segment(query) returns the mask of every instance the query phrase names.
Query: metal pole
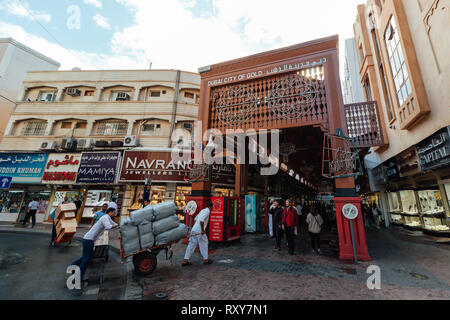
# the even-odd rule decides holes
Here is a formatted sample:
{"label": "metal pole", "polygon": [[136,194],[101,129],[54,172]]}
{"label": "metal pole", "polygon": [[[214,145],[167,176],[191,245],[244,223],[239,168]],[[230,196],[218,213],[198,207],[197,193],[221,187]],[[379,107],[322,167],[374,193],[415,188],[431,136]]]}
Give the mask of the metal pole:
{"label": "metal pole", "polygon": [[354,234],[353,224],[353,220],[349,220],[350,224],[351,234],[353,249],[354,255],[354,259],[356,263],[358,262],[356,246]]}

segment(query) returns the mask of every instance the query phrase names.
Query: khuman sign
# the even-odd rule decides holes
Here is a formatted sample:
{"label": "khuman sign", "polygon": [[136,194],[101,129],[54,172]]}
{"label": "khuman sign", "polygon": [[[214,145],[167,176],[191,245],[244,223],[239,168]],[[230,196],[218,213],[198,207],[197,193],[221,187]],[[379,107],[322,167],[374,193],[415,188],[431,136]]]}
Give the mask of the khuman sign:
{"label": "khuman sign", "polygon": [[212,241],[220,242],[224,240],[224,234],[223,230],[224,224],[224,205],[225,199],[222,197],[212,197],[211,200],[213,207],[210,213],[209,232],[209,239]]}
{"label": "khuman sign", "polygon": [[81,160],[81,154],[50,154],[49,156],[41,182],[41,183],[46,184],[75,184],[76,182],[77,175]]}

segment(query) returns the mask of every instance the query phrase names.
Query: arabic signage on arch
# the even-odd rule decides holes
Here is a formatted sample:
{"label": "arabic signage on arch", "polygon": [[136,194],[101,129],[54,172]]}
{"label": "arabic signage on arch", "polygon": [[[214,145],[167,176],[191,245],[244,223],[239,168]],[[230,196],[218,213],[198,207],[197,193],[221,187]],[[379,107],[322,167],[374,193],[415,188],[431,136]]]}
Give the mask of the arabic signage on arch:
{"label": "arabic signage on arch", "polygon": [[76,182],[80,184],[111,184],[115,182],[116,176],[118,169],[119,162],[120,156],[120,152],[88,152],[82,154],[81,161],[77,176]]}
{"label": "arabic signage on arch", "polygon": [[41,182],[44,184],[49,184],[68,185],[75,184],[78,171],[81,161],[81,154],[70,154],[63,153],[59,154],[50,154],[49,156]]}
{"label": "arabic signage on arch", "polygon": [[450,162],[450,127],[446,127],[423,141],[417,145],[417,149],[420,161],[421,167],[423,171],[432,169],[440,167],[446,165]]}
{"label": "arabic signage on arch", "polygon": [[41,180],[47,160],[48,155],[43,153],[0,153],[0,175],[14,178],[11,183],[39,184]]}
{"label": "arabic signage on arch", "polygon": [[311,68],[321,66],[327,63],[327,58],[324,57],[316,61],[297,62],[279,65],[274,67],[266,68],[262,70],[259,70],[252,72],[238,74],[214,80],[208,81],[208,86],[211,87],[216,86],[253,79],[260,78],[264,76],[268,76]]}

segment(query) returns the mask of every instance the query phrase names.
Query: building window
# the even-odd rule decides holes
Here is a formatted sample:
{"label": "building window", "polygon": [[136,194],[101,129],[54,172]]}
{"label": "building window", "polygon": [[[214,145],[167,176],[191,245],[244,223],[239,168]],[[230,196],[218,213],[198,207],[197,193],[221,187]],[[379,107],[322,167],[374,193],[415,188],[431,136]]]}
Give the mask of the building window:
{"label": "building window", "polygon": [[64,129],[71,129],[72,127],[72,122],[62,122],[61,124],[61,128]]}
{"label": "building window", "polygon": [[54,91],[42,91],[44,92],[40,92],[39,98],[38,100],[42,102],[54,102],[56,99],[56,92]]}
{"label": "building window", "polygon": [[78,122],[75,127],[75,129],[86,129],[87,127],[87,122]]}
{"label": "building window", "polygon": [[97,125],[96,135],[103,136],[116,136],[125,135],[127,132],[128,124],[125,122],[102,122]]}
{"label": "building window", "polygon": [[379,38],[376,31],[376,27],[373,14],[371,13],[369,16],[371,27],[372,38],[375,45],[376,49],[378,64],[380,75],[382,79],[382,83],[385,97],[386,97],[386,105],[387,105],[389,121],[391,121],[394,119],[394,115],[388,88],[384,69],[383,62],[381,55]]}
{"label": "building window", "polygon": [[95,95],[95,91],[91,90],[86,90],[84,96],[86,96],[91,97]]}
{"label": "building window", "polygon": [[161,91],[151,91],[150,93],[150,97],[160,97],[161,95]]}
{"label": "building window", "polygon": [[118,91],[116,91],[111,93],[110,101],[130,101],[131,97],[130,92]]}
{"label": "building window", "polygon": [[157,133],[158,129],[161,129],[161,124],[153,123],[149,124],[147,124],[143,125],[142,129],[143,133],[148,135],[152,135]]}
{"label": "building window", "polygon": [[372,96],[370,84],[369,78],[367,75],[364,81],[364,87],[366,95],[367,102],[368,101],[373,101],[373,97]]}
{"label": "building window", "polygon": [[185,92],[184,95],[184,97],[190,99],[194,99],[195,95],[194,94],[189,92]]}
{"label": "building window", "polygon": [[400,38],[397,26],[394,17],[391,17],[388,27],[385,34],[385,40],[388,52],[389,58],[390,63],[395,85],[397,98],[400,106],[402,106],[412,92],[411,84],[407,70],[406,63],[404,57],[403,50],[400,42]]}
{"label": "building window", "polygon": [[43,121],[31,121],[26,123],[22,131],[22,136],[41,136],[45,135],[45,131],[47,126],[47,123]]}

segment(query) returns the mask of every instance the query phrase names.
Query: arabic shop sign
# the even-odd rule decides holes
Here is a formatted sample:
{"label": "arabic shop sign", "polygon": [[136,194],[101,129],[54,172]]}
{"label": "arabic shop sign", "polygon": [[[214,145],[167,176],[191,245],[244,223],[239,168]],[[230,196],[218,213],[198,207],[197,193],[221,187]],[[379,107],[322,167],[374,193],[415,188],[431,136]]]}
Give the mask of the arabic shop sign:
{"label": "arabic shop sign", "polygon": [[45,169],[42,179],[42,184],[74,184],[76,181],[77,173],[80,165],[81,159],[81,154],[68,154],[63,153],[59,154],[50,154]]}
{"label": "arabic shop sign", "polygon": [[88,184],[107,184],[114,183],[118,169],[118,167],[120,156],[120,152],[89,152],[82,154],[81,161],[76,181],[77,183]]}
{"label": "arabic shop sign", "polygon": [[0,175],[11,177],[13,178],[12,183],[39,184],[41,180],[47,160],[48,155],[41,153],[37,154],[29,153],[0,153]]}
{"label": "arabic shop sign", "polygon": [[214,80],[208,81],[208,87],[216,86],[226,84],[263,77],[264,76],[269,76],[287,72],[295,71],[310,68],[317,67],[323,65],[327,62],[327,58],[324,57],[316,61],[296,62],[298,63],[285,64],[273,67],[266,69],[258,70],[253,72],[243,73],[239,74]]}
{"label": "arabic shop sign", "polygon": [[450,126],[439,131],[419,144],[417,146],[418,153],[422,170],[428,170],[443,166],[450,162],[450,141],[449,134]]}
{"label": "arabic shop sign", "polygon": [[391,180],[396,180],[400,178],[400,176],[397,161],[395,157],[394,157],[383,163],[385,170],[386,177],[388,181]]}

